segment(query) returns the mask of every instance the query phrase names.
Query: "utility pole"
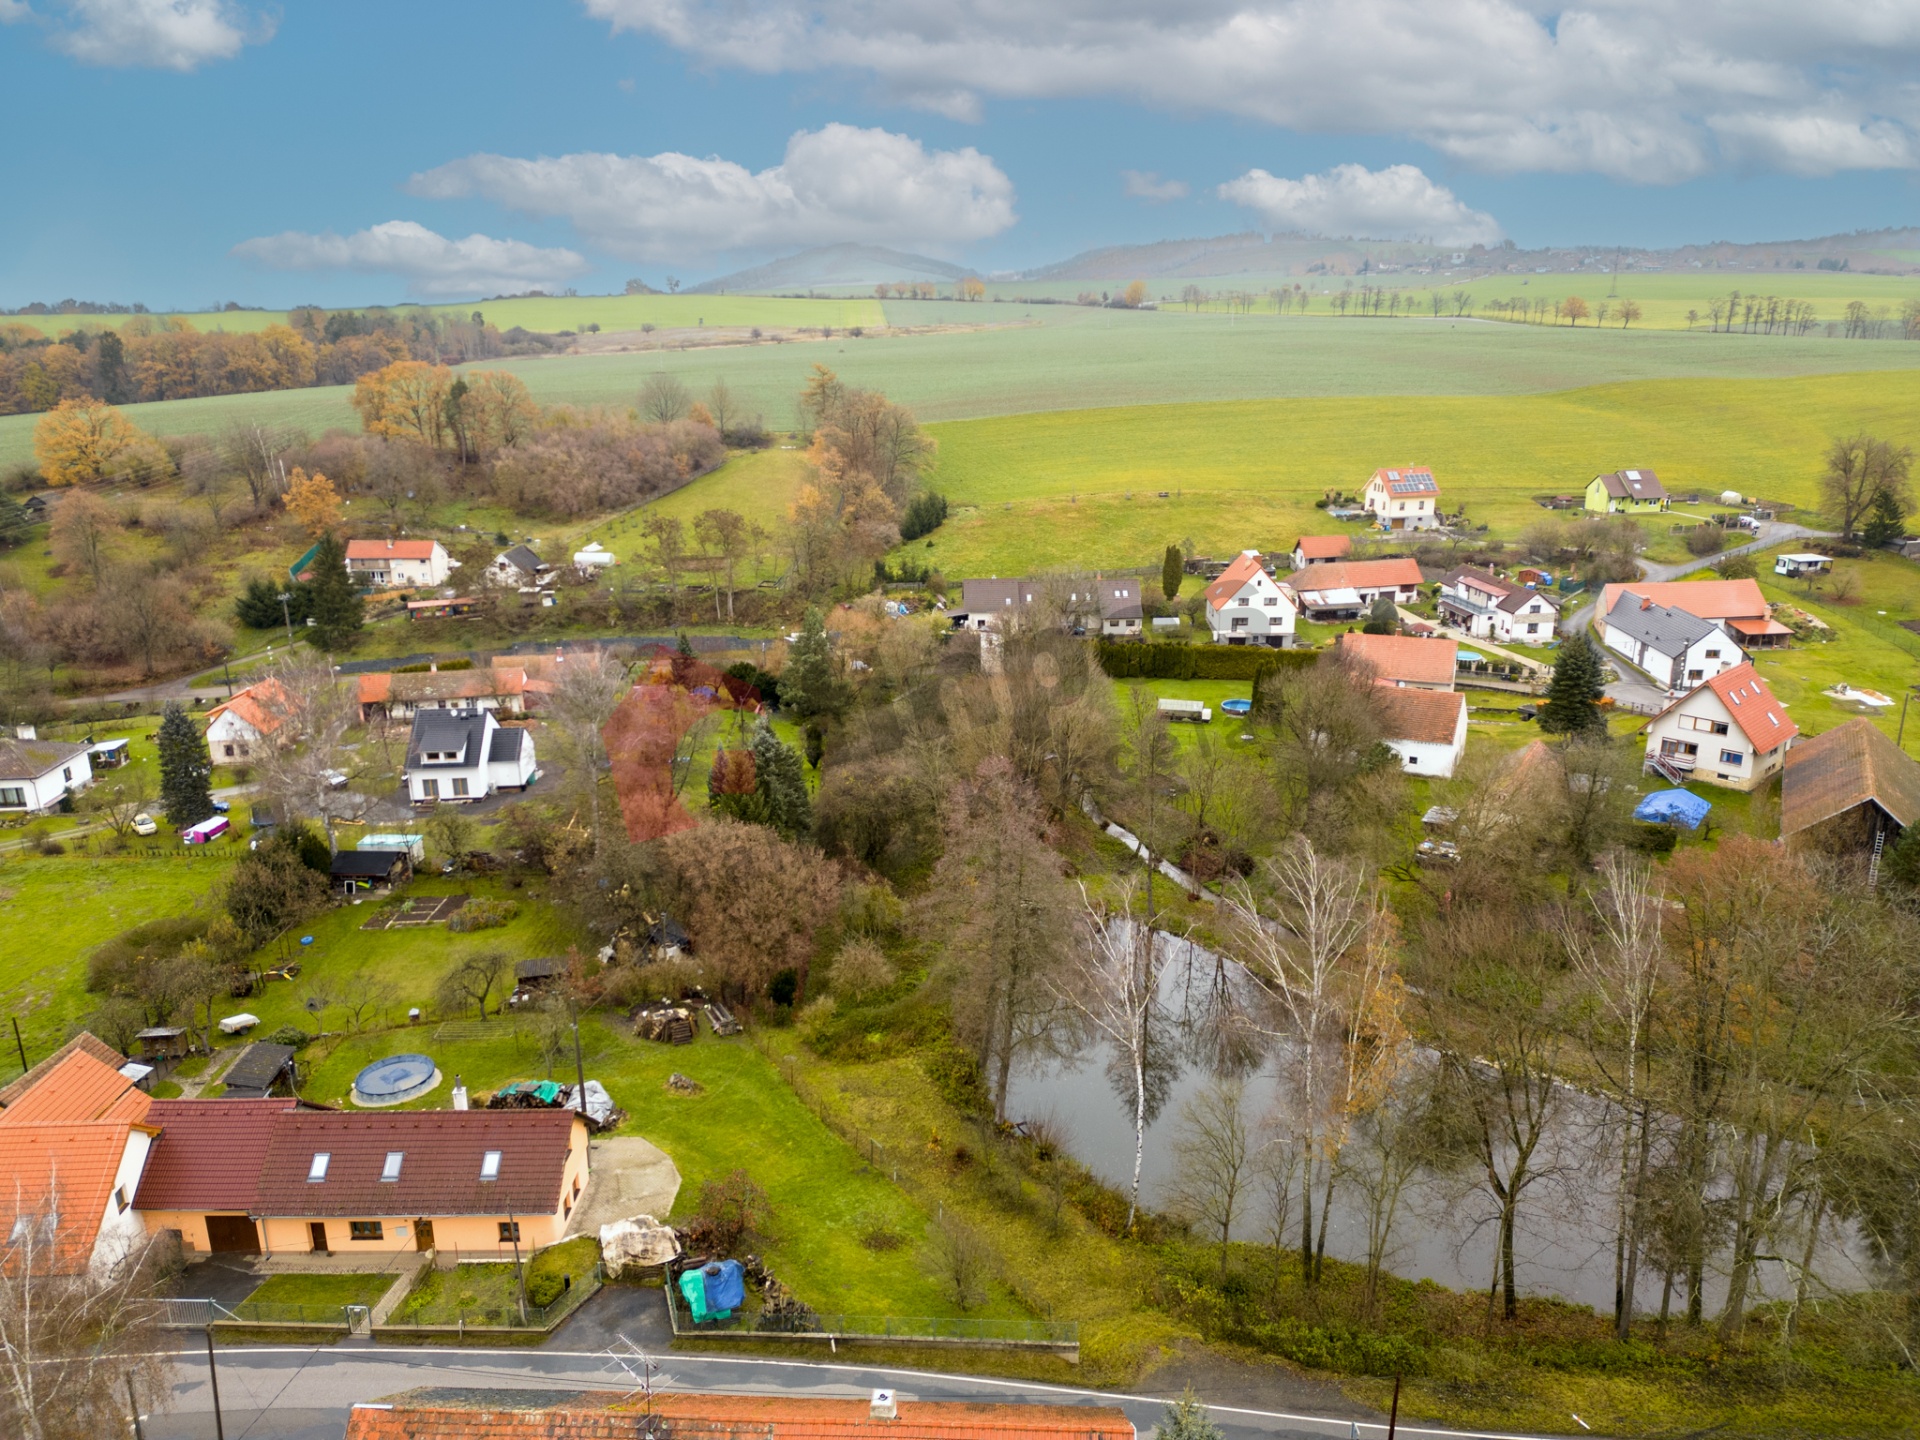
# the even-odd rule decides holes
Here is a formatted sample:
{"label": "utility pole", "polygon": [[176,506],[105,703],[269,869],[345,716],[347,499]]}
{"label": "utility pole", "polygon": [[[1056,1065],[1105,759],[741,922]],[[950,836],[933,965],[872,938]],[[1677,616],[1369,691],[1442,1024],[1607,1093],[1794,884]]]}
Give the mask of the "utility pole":
{"label": "utility pole", "polygon": [[512,1241],[517,1282],[519,1306],[522,1324],[526,1324],[526,1312],[527,1302],[524,1271],[521,1263],[518,1233],[518,1224],[513,1212],[509,1210],[508,1230]]}
{"label": "utility pole", "polygon": [[575,1051],[577,1084],[575,1095],[575,1108],[584,1120],[586,1114],[586,1100],[584,1086],[584,1069],[578,1027],[577,1000],[570,992],[569,1001],[573,1046]]}
{"label": "utility pole", "polygon": [[[10,1018],[23,1076],[29,1070],[17,1018],[16,1016]],[[1903,722],[1904,720],[1904,706],[1903,708]]]}
{"label": "utility pole", "polygon": [[137,1401],[134,1390],[132,1374],[128,1373],[125,1378],[130,1406],[134,1440],[144,1440],[141,1418]]}
{"label": "utility pole", "polygon": [[219,1396],[212,1330],[210,1321],[205,1332],[210,1383],[216,1432],[216,1440],[224,1440],[224,1429]]}
{"label": "utility pole", "polygon": [[283,614],[288,642],[292,643],[293,638],[291,630],[289,604],[291,596],[289,591],[282,591],[277,595],[283,607]]}
{"label": "utility pole", "polygon": [[[1900,720],[1896,738],[1896,748],[1901,750],[1904,734],[1904,727],[1908,708],[1912,699],[1916,693],[1920,693],[1920,685],[1911,686],[1903,697]],[[17,1034],[17,1020],[16,1023],[16,1036]]]}

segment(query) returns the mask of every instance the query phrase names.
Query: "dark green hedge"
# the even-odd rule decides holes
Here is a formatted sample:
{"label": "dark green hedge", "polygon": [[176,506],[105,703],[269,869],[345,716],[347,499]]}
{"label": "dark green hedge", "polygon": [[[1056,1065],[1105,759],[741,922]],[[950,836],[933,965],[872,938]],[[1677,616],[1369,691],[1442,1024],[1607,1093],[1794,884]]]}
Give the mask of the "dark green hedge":
{"label": "dark green hedge", "polygon": [[1241,680],[1257,682],[1282,668],[1311,666],[1317,660],[1319,651],[1303,649],[1277,650],[1259,646],[1193,645],[1187,643],[1102,641],[1096,641],[1098,659],[1104,671],[1113,678]]}

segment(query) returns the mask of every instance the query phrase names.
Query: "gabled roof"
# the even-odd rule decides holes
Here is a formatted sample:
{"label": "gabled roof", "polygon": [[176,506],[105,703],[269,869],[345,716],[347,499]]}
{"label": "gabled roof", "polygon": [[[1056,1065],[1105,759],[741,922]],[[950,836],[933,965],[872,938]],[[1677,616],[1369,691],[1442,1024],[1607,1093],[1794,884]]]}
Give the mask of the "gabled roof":
{"label": "gabled roof", "polygon": [[[260,1171],[255,1213],[265,1216],[353,1216],[550,1214],[558,1209],[576,1114],[572,1111],[398,1111],[379,1114],[292,1111],[276,1117]],[[398,1181],[381,1181],[384,1157],[393,1151],[404,1154]],[[482,1157],[492,1150],[502,1154],[497,1180],[481,1180]],[[330,1155],[324,1181],[307,1179],[315,1153]]]}
{"label": "gabled roof", "polygon": [[1377,679],[1427,684],[1452,682],[1455,675],[1458,643],[1450,639],[1426,639],[1408,636],[1349,633],[1336,637],[1339,651],[1362,661],[1370,667]]}
{"label": "gabled roof", "polygon": [[221,715],[231,712],[262,736],[268,735],[283,724],[291,707],[285,690],[278,679],[270,678],[235,693],[229,700],[210,709],[206,714],[206,722],[209,726]]}
{"label": "gabled roof", "polygon": [[1422,465],[1395,469],[1387,468],[1376,470],[1370,480],[1380,482],[1395,498],[1410,498],[1418,496],[1437,496],[1440,490],[1431,469]]}
{"label": "gabled roof", "polygon": [[361,539],[349,541],[346,546],[346,559],[368,561],[389,559],[429,560],[439,547],[439,542],[431,540],[400,540]]}
{"label": "gabled roof", "polygon": [[33,1065],[22,1075],[0,1089],[0,1107],[10,1106],[62,1061],[75,1052],[86,1053],[110,1068],[116,1069],[125,1063],[127,1058],[88,1032],[82,1031],[50,1055]]}
{"label": "gabled roof", "polygon": [[655,1393],[650,1400],[631,1394],[567,1391],[419,1389],[376,1404],[356,1405],[349,1415],[345,1440],[626,1440],[649,1433],[642,1425],[649,1407],[662,1433],[683,1440],[946,1440],[1136,1440],[1136,1431],[1121,1409],[1110,1406],[1047,1405],[1009,1402],[896,1400],[896,1418],[875,1418],[870,1401],[783,1393],[752,1395]]}
{"label": "gabled roof", "polygon": [[1377,683],[1375,694],[1381,713],[1385,740],[1450,745],[1455,739],[1466,702],[1465,696],[1457,692],[1401,688],[1384,681]]}
{"label": "gabled roof", "polygon": [[409,858],[404,850],[358,849],[338,851],[332,858],[329,874],[335,878],[366,878],[385,879]]}
{"label": "gabled roof", "polygon": [[87,745],[53,740],[21,740],[8,737],[0,739],[0,780],[36,780],[58,769],[76,757],[87,754]]}
{"label": "gabled roof", "polygon": [[1651,724],[1708,690],[1721,702],[1736,728],[1747,738],[1757,753],[1765,754],[1799,734],[1798,728],[1759,676],[1751,662],[1745,662],[1720,673],[1680,697],[1655,716]]}
{"label": "gabled roof", "polygon": [[1630,469],[1601,475],[1596,477],[1611,498],[1627,500],[1649,501],[1667,499],[1667,493],[1654,471]]}
{"label": "gabled roof", "polygon": [[1803,740],[1787,753],[1781,791],[1781,837],[1787,837],[1871,800],[1903,827],[1920,826],[1920,764],[1901,752],[1885,734],[1868,719],[1858,717],[1830,731]]}
{"label": "gabled roof", "polygon": [[[456,710],[422,710],[415,713],[409,744],[407,768],[431,768],[439,766],[475,767],[484,763],[487,758],[482,749],[491,712]],[[464,761],[425,761],[420,757],[427,752],[456,752],[464,755]]]}
{"label": "gabled roof", "polygon": [[963,580],[962,585],[962,609],[969,613],[1009,612],[1034,601],[1039,596],[1039,589],[1029,581],[1018,579],[985,578]]}
{"label": "gabled roof", "polygon": [[1303,536],[1298,539],[1294,548],[1305,560],[1333,560],[1350,555],[1352,548],[1352,538],[1348,535],[1328,536]]}
{"label": "gabled roof", "polygon": [[517,762],[522,754],[527,736],[523,729],[516,726],[499,728],[494,733],[489,746],[488,762]]}
{"label": "gabled roof", "polygon": [[134,1198],[136,1208],[146,1211],[250,1211],[253,1207],[261,1171],[276,1118],[300,1106],[294,1098],[181,1100],[155,1100],[148,1121],[160,1130]]}
{"label": "gabled roof", "polygon": [[1237,556],[1216,579],[1208,585],[1205,594],[1209,607],[1217,610],[1230,602],[1247,583],[1265,574],[1259,551],[1247,550]]}
{"label": "gabled roof", "polygon": [[1727,638],[1719,626],[1683,610],[1658,604],[1626,591],[1606,617],[1606,624],[1645,644],[1657,653],[1670,657],[1679,657],[1700,641],[1716,635]]}
{"label": "gabled roof", "polygon": [[362,673],[357,680],[357,700],[362,705],[386,704],[390,699],[393,675],[389,672]]}
{"label": "gabled roof", "polygon": [[57,1058],[0,1113],[0,1126],[36,1123],[78,1123],[98,1120],[143,1121],[152,1100],[119,1070],[119,1057],[110,1064],[84,1049],[71,1049]]}
{"label": "gabled roof", "polygon": [[222,1100],[238,1100],[264,1097],[293,1061],[296,1052],[293,1046],[258,1041],[250,1044],[221,1076],[225,1088]]}
{"label": "gabled roof", "polygon": [[1402,558],[1338,562],[1315,565],[1308,570],[1297,573],[1292,583],[1303,592],[1342,589],[1416,588],[1421,582],[1419,567],[1414,558]]}
{"label": "gabled roof", "polygon": [[1477,589],[1497,598],[1506,596],[1525,587],[1516,582],[1503,579],[1477,567],[1458,567],[1444,576],[1441,583],[1448,588],[1468,587]]}
{"label": "gabled roof", "polygon": [[1621,593],[1632,593],[1661,605],[1672,606],[1704,619],[1717,620],[1739,617],[1765,619],[1770,611],[1757,583],[1751,579],[1666,582],[1637,581],[1610,583],[1603,588],[1599,609],[1601,614],[1611,614]]}
{"label": "gabled roof", "polygon": [[524,692],[525,668],[490,667],[451,671],[405,672],[391,675],[388,688],[390,699],[406,703],[513,696]]}
{"label": "gabled roof", "polygon": [[538,554],[525,545],[516,545],[506,550],[496,557],[495,564],[509,566],[522,572],[531,574],[542,568],[553,568],[549,562],[545,562]]}
{"label": "gabled roof", "polygon": [[0,1127],[0,1196],[0,1235],[13,1235],[21,1220],[54,1220],[54,1234],[39,1237],[50,1271],[67,1274],[85,1267],[93,1253],[118,1172],[134,1130],[143,1128],[124,1119],[20,1124]]}

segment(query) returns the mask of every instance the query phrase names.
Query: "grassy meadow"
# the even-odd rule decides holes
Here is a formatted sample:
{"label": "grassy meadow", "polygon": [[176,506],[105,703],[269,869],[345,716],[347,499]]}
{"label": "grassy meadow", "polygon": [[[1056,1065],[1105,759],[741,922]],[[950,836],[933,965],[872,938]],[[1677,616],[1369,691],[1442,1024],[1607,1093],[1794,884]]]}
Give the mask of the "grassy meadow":
{"label": "grassy meadow", "polygon": [[[1533,394],[1638,380],[1758,378],[1920,368],[1920,346],[1653,331],[1508,325],[1477,321],[1364,323],[1351,319],[1114,311],[1052,306],[889,302],[887,319],[898,326],[968,326],[930,332],[633,353],[562,355],[483,362],[519,374],[542,403],[627,405],[653,372],[672,373],[698,392],[720,377],[775,430],[796,424],[795,400],[814,362],[830,365],[852,384],[882,389],[927,422],[1087,408],[1278,398]],[[161,435],[217,432],[231,421],[286,425],[317,434],[331,427],[358,429],[349,386],[137,404],[125,407],[129,419]],[[0,416],[0,470],[30,462],[34,415]]]}
{"label": "grassy meadow", "polygon": [[[1840,321],[1849,302],[1860,301],[1876,313],[1884,306],[1896,317],[1904,301],[1920,297],[1920,276],[1893,276],[1783,269],[1757,271],[1681,270],[1669,272],[1623,272],[1616,277],[1597,266],[1588,272],[1489,276],[1461,285],[1445,283],[1446,292],[1465,288],[1482,308],[1488,301],[1518,298],[1560,300],[1573,294],[1585,299],[1593,312],[1611,299],[1630,297],[1638,303],[1643,314],[1635,326],[1647,329],[1687,330],[1689,311],[1697,312],[1696,327],[1707,327],[1710,304],[1735,292],[1811,302],[1819,322]],[[1407,277],[1404,286],[1418,292],[1432,287],[1419,282],[1427,277]],[[1390,284],[1400,277],[1385,277]]]}

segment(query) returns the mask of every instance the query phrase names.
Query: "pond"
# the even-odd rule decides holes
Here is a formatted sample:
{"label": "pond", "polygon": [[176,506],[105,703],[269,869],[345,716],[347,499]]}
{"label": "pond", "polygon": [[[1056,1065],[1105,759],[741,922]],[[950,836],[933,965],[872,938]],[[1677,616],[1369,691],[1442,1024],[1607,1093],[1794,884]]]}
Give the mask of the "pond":
{"label": "pond", "polygon": [[[1516,1276],[1523,1294],[1552,1295],[1610,1313],[1613,1301],[1613,1212],[1617,1183],[1607,1104],[1569,1086],[1562,1091],[1560,1109],[1534,1157],[1539,1179],[1523,1196],[1516,1222]],[[1134,1150],[1131,1091],[1124,1100],[1107,1073],[1112,1048],[1097,1041],[1064,1058],[1036,1057],[1015,1068],[1009,1083],[1008,1117],[1047,1122],[1076,1159],[1123,1193],[1130,1181]],[[1498,1212],[1474,1165],[1444,1172],[1420,1170],[1405,1191],[1386,1265],[1397,1275],[1469,1290],[1486,1290],[1494,1274]],[[1218,1079],[1215,1066],[1191,1040],[1207,1033],[1210,1002],[1223,988],[1244,992],[1249,983],[1235,963],[1179,938],[1159,935],[1160,997],[1169,1015],[1187,1018],[1188,1043],[1178,1045],[1168,1096],[1147,1130],[1142,1175],[1142,1204],[1167,1209],[1173,1194],[1184,1109]],[[1275,1046],[1245,1075],[1241,1114],[1253,1147],[1273,1140],[1281,1105],[1280,1066],[1285,1052]],[[1814,1269],[1823,1285],[1843,1291],[1873,1284],[1862,1243],[1851,1232],[1829,1233],[1815,1252]],[[1328,1254],[1356,1262],[1366,1259],[1366,1222],[1356,1194],[1337,1188],[1327,1241]],[[1271,1192],[1258,1186],[1232,1227],[1235,1240],[1272,1243]],[[1642,1261],[1637,1300],[1642,1311],[1659,1308],[1663,1277]],[[1792,1288],[1784,1266],[1769,1262],[1757,1277],[1765,1297],[1785,1297]],[[1725,1299],[1725,1277],[1710,1270],[1704,1298],[1710,1315]],[[1297,1197],[1286,1240],[1298,1245]],[[1432,1065],[1437,1057],[1423,1051],[1415,1065]],[[1685,1303],[1677,1283],[1673,1303],[1677,1313]]]}

